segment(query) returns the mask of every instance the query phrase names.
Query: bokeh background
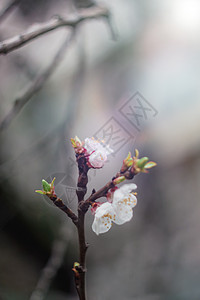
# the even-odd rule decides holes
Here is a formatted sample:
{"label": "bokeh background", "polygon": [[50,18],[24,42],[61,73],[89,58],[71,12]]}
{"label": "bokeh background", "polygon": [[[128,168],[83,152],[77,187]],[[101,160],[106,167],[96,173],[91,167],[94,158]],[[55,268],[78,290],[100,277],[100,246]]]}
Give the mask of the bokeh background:
{"label": "bokeh background", "polygon": [[[77,178],[77,172],[69,138],[78,135],[81,139],[96,135],[111,120],[111,129],[116,119],[125,130],[121,137],[133,136],[110,159],[103,169],[89,173],[88,196],[93,187],[100,188],[118,171],[129,150],[139,149],[141,155],[148,156],[159,164],[147,174],[141,174],[132,181],[138,184],[138,203],[134,210],[134,219],[122,226],[114,225],[109,232],[97,237],[90,228],[94,217],[88,211],[86,223],[87,240],[90,245],[87,255],[87,281],[88,299],[143,300],[200,300],[200,238],[200,137],[200,2],[196,0],[170,0],[166,1],[152,0],[110,0],[99,3],[109,8],[112,14],[111,20],[118,39],[113,41],[107,21],[102,19],[88,21],[78,27],[61,63],[39,92],[32,97],[8,127],[0,131],[0,299],[7,300],[77,299],[71,268],[77,257],[77,237],[73,224],[44,198],[33,191],[41,188],[41,179],[56,176],[56,190],[72,208],[76,209],[75,187]],[[19,49],[0,57],[0,120],[4,118],[12,106],[13,102],[27,87],[51,62],[70,29],[62,28],[37,39]],[[40,1],[22,0],[6,17],[0,24],[0,39],[4,40],[22,32],[33,23],[47,21],[54,15],[76,14],[85,1],[44,0]],[[141,117],[132,117],[133,124],[119,112],[132,96],[137,107],[139,101],[147,108],[146,115],[138,107],[135,112]],[[8,4],[9,0],[0,0],[1,11]]]}

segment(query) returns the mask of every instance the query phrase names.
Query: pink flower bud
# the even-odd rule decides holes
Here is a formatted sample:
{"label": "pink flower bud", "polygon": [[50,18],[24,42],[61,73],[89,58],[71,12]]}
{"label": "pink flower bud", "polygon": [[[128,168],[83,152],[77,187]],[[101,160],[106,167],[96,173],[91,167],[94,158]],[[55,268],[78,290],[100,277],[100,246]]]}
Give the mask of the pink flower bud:
{"label": "pink flower bud", "polygon": [[122,182],[126,179],[125,176],[122,176],[118,177],[113,180],[113,184],[116,185]]}
{"label": "pink flower bud", "polygon": [[107,160],[107,156],[114,151],[108,146],[109,145],[104,146],[97,140],[96,140],[93,138],[86,138],[85,141],[84,148],[88,157],[88,163],[90,167],[95,168],[102,168]]}

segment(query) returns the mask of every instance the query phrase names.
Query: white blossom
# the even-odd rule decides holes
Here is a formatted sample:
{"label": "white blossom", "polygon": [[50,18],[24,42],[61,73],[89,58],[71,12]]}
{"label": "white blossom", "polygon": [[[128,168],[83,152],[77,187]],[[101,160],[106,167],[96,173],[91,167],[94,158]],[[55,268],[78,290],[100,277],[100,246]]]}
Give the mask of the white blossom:
{"label": "white blossom", "polygon": [[101,233],[107,232],[111,227],[113,222],[119,225],[123,224],[126,222],[130,221],[133,215],[133,213],[132,209],[137,203],[137,198],[132,192],[133,189],[136,189],[137,186],[134,184],[126,184],[121,187],[113,192],[114,193],[109,194],[109,201],[113,201],[111,202],[106,202],[101,205],[96,209],[94,223],[93,221],[92,227],[93,231],[98,235]]}
{"label": "white blossom", "polygon": [[133,215],[133,211],[132,208],[137,204],[137,200],[136,196],[130,192],[138,187],[134,184],[125,184],[114,192],[113,197],[112,205],[116,213],[116,218],[114,222],[117,224],[123,224],[126,222],[130,221]]}
{"label": "white blossom", "polygon": [[93,221],[92,228],[93,230],[98,236],[100,232],[101,233],[107,232],[111,227],[112,225],[112,221],[114,220],[115,216],[115,212],[113,208],[111,203],[107,202],[106,202],[104,203],[96,209],[94,223]]}
{"label": "white blossom", "polygon": [[107,155],[108,155],[114,151],[107,145],[104,147],[99,141],[94,139],[95,138],[87,138],[85,139],[84,148],[85,148],[88,155],[88,161],[90,165],[94,168],[102,168],[107,159]]}

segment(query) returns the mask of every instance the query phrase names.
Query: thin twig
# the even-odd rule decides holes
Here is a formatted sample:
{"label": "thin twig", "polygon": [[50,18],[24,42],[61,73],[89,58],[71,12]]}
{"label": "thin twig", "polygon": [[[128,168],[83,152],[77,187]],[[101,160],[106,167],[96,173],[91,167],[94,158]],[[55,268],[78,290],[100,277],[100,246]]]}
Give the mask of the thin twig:
{"label": "thin twig", "polygon": [[109,181],[106,185],[94,193],[92,193],[92,194],[84,203],[85,205],[88,204],[90,205],[91,203],[96,202],[94,201],[102,197],[105,197],[107,193],[109,190],[110,189],[114,187],[113,181]]}
{"label": "thin twig", "polygon": [[12,1],[5,7],[3,9],[0,13],[0,23],[5,19],[10,12],[14,9],[16,5],[18,5],[21,0],[14,0]]}
{"label": "thin twig", "polygon": [[74,212],[63,203],[62,199],[61,199],[55,195],[51,195],[53,196],[48,196],[51,201],[60,209],[67,214],[67,216],[71,219],[73,223],[77,226],[78,220],[78,218]]}
{"label": "thin twig", "polygon": [[112,180],[110,181],[103,187],[97,191],[91,194],[91,196],[86,200],[80,204],[80,209],[84,211],[86,213],[92,203],[93,203],[98,199],[102,197],[106,197],[106,195],[109,190],[110,189],[114,187],[116,185],[114,185]]}
{"label": "thin twig", "polygon": [[74,35],[74,31],[73,30],[61,46],[55,56],[53,60],[44,72],[37,77],[36,78],[31,84],[28,88],[26,92],[20,96],[15,100],[13,105],[11,109],[5,117],[0,123],[0,130],[7,128],[16,115],[17,115],[24,106],[31,98],[34,95],[42,88],[44,84],[47,80],[52,74],[56,68],[61,62],[64,56],[67,47],[70,43]]}
{"label": "thin twig", "polygon": [[75,0],[75,6],[78,8],[88,8],[96,5],[96,3],[92,0]]}
{"label": "thin twig", "polygon": [[133,178],[136,174],[133,169],[130,169],[125,171],[119,170],[121,171],[117,173],[115,177],[113,177],[111,181],[110,181],[103,187],[97,191],[92,192],[92,193],[89,197],[89,198],[85,200],[85,201],[80,204],[80,209],[86,212],[88,212],[87,211],[89,207],[93,203],[98,199],[102,197],[106,197],[107,193],[110,189],[115,187],[114,180],[115,179],[121,176],[125,176],[125,178],[129,180]]}
{"label": "thin twig", "polygon": [[109,13],[108,9],[100,7],[94,7],[80,12],[77,14],[73,14],[73,15],[66,18],[65,18],[61,16],[56,16],[49,21],[44,23],[40,23],[34,24],[26,31],[23,33],[6,40],[0,43],[0,54],[6,54],[16,49],[21,47],[36,38],[49,32],[57,29],[61,27],[67,27],[65,26],[75,27],[80,23],[83,21],[90,19],[95,19],[99,17],[108,17]]}
{"label": "thin twig", "polygon": [[76,288],[77,292],[79,296],[79,300],[86,300],[85,284],[86,262],[86,253],[88,246],[88,245],[85,240],[85,211],[80,208],[80,204],[84,201],[84,197],[86,193],[87,190],[88,176],[87,174],[89,169],[87,165],[87,161],[85,155],[82,153],[77,153],[76,155],[76,159],[78,164],[79,174],[76,193],[77,193],[79,207],[78,208],[78,220],[77,227],[79,243],[79,264],[78,266],[73,268]]}
{"label": "thin twig", "polygon": [[[60,152],[61,148],[64,152],[64,155],[70,151],[72,147],[68,148],[70,143],[63,143],[63,139],[64,140],[71,135],[71,129],[74,125],[75,117],[77,111],[81,100],[81,90],[84,84],[85,72],[85,50],[82,43],[80,43],[79,47],[78,63],[78,67],[75,72],[75,75],[72,79],[70,86],[71,91],[68,96],[68,100],[66,104],[64,116],[65,116],[61,121],[58,126],[52,130],[48,131],[49,132],[35,141],[28,147],[18,156],[13,159],[1,164],[0,167],[0,182],[6,180],[12,176],[16,171],[16,163],[19,164],[24,165],[35,157],[39,151],[44,153],[48,148],[53,140],[58,146]],[[67,162],[65,168],[66,173],[69,172],[69,165]]]}

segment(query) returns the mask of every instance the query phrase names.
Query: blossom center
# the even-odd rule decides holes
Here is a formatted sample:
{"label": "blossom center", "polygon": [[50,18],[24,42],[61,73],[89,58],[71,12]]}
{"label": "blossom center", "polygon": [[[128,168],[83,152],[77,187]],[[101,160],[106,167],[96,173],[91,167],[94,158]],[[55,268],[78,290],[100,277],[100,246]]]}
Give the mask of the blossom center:
{"label": "blossom center", "polygon": [[103,215],[103,218],[107,218],[108,221],[110,217],[111,220],[112,219],[112,215],[109,213],[107,213]]}

